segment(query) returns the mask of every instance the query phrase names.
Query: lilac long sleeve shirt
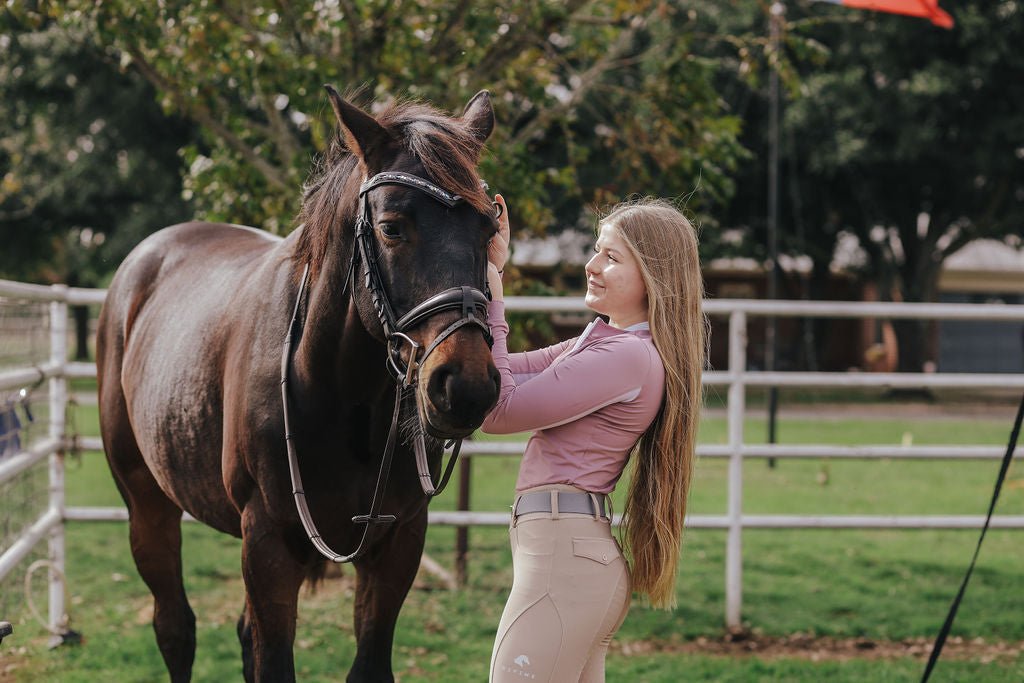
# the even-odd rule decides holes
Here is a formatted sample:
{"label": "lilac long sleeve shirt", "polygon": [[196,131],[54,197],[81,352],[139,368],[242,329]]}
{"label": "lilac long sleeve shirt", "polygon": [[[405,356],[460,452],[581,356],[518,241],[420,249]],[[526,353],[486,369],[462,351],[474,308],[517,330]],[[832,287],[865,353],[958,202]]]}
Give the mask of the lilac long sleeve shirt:
{"label": "lilac long sleeve shirt", "polygon": [[494,301],[489,306],[489,323],[494,340],[492,357],[502,379],[498,402],[481,427],[485,433],[501,434],[534,431],[525,449],[516,486],[517,492],[545,484],[567,484],[598,493],[611,493],[623,471],[634,444],[657,416],[664,393],[664,367],[645,323],[622,331],[596,318],[579,337],[534,352],[508,354],[507,345],[508,325],[504,316],[504,302]]}

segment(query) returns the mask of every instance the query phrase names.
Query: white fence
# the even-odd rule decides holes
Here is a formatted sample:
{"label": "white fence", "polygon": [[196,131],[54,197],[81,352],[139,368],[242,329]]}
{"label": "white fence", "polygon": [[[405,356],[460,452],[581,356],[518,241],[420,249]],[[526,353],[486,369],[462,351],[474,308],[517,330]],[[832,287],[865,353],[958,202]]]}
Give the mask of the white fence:
{"label": "white fence", "polygon": [[64,489],[64,466],[63,451],[67,448],[65,429],[65,410],[67,402],[67,378],[75,376],[95,376],[95,365],[68,362],[68,304],[102,303],[105,293],[101,291],[69,288],[63,285],[43,287],[0,280],[0,297],[24,300],[49,302],[50,349],[48,362],[35,367],[0,370],[0,391],[31,385],[39,381],[48,381],[49,420],[47,437],[33,444],[29,448],[0,461],[0,483],[7,482],[48,458],[48,504],[45,511],[22,531],[20,537],[0,555],[0,581],[14,570],[43,539],[47,539],[49,559],[61,572],[49,572],[48,624],[55,634],[62,625],[65,611],[62,575],[65,564],[64,523],[66,516]]}
{"label": "white fence", "polygon": [[[706,301],[705,310],[712,316],[729,317],[729,369],[704,373],[704,385],[728,387],[727,413],[728,443],[724,445],[703,445],[698,448],[700,458],[728,458],[727,512],[723,515],[688,515],[688,527],[727,530],[726,565],[726,624],[739,627],[742,601],[742,533],[745,528],[849,528],[948,529],[981,528],[983,516],[916,515],[748,515],[742,510],[743,462],[746,458],[787,458],[998,459],[1004,454],[999,446],[860,446],[753,444],[744,442],[746,387],[868,387],[954,389],[1014,389],[1024,392],[1024,374],[765,372],[747,371],[747,322],[749,317],[880,318],[951,320],[1024,321],[1024,306],[996,304],[918,304],[731,300]],[[48,537],[50,559],[63,570],[64,547],[63,524],[65,520],[126,520],[124,508],[68,508],[64,501],[63,450],[71,445],[84,450],[102,450],[99,438],[65,434],[66,379],[95,376],[95,365],[67,362],[67,305],[102,303],[105,292],[56,286],[43,287],[0,280],[0,297],[50,301],[51,343],[49,362],[39,367],[0,371],[0,390],[21,386],[45,377],[50,383],[50,421],[48,438],[29,449],[0,463],[0,483],[45,458],[49,458],[50,496],[48,509],[0,559],[0,580],[14,568],[38,542]],[[431,511],[431,524],[462,526],[508,524],[508,511]],[[509,297],[506,308],[511,311],[558,312],[586,310],[580,299],[544,297]],[[466,442],[461,453],[470,457],[522,455],[522,442]],[[65,611],[59,577],[51,576],[49,618],[56,625]],[[1024,529],[1024,515],[993,516],[991,527]]]}

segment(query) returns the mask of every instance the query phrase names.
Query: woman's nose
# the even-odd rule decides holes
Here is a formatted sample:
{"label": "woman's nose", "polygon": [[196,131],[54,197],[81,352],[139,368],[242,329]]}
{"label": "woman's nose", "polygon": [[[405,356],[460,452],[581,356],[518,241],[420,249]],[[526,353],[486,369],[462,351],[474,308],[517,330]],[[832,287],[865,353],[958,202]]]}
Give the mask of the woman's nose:
{"label": "woman's nose", "polygon": [[585,264],[585,273],[598,273],[599,271],[596,265],[597,256],[596,254]]}

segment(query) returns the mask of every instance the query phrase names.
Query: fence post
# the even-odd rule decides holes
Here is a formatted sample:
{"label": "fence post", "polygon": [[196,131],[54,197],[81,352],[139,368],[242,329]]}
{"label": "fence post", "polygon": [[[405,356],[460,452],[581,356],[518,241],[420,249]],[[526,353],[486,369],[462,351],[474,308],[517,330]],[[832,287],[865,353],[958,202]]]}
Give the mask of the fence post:
{"label": "fence post", "polygon": [[726,554],[726,626],[731,629],[741,628],[742,596],[742,507],[743,485],[743,449],[745,401],[744,373],[746,368],[746,346],[747,342],[746,313],[742,311],[733,311],[729,318],[729,364],[730,382],[728,392],[728,441],[730,452],[729,458],[727,504],[728,532]]}
{"label": "fence post", "polygon": [[[463,588],[468,581],[467,559],[469,547],[468,535],[469,531],[469,525],[461,525],[456,527],[455,572],[456,585]],[[469,511],[470,504],[471,458],[463,456],[459,463],[459,483],[457,504],[456,509],[461,512]]]}
{"label": "fence post", "polygon": [[[64,446],[49,456],[49,507],[51,511],[56,511],[62,521],[51,530],[48,541],[49,559],[60,572],[49,570],[49,606],[48,615],[51,632],[56,633],[65,628],[65,613],[63,575],[65,571],[65,546],[64,527],[65,505]],[[65,416],[67,397],[66,367],[68,354],[68,307],[67,300],[69,288],[65,285],[53,285],[54,299],[50,304],[50,363],[59,367],[59,371],[49,380],[49,437],[63,442],[65,435]]]}

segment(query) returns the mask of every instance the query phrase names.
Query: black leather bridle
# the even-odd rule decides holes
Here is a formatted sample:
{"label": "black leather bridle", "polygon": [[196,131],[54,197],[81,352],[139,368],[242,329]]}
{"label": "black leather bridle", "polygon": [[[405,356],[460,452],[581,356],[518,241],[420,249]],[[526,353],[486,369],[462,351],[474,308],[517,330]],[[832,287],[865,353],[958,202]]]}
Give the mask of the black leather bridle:
{"label": "black leather bridle", "polygon": [[[310,540],[320,553],[335,563],[351,562],[366,551],[372,528],[388,526],[396,520],[395,515],[381,515],[380,509],[396,442],[403,394],[417,383],[419,370],[429,356],[444,340],[466,325],[478,326],[490,346],[492,341],[487,321],[488,294],[470,286],[451,287],[430,297],[400,316],[396,316],[379,271],[367,194],[381,185],[402,185],[422,191],[451,209],[466,200],[416,175],[398,172],[381,172],[361,183],[353,252],[344,287],[348,287],[361,260],[364,268],[364,285],[369,292],[387,343],[386,364],[396,383],[393,415],[369,513],[353,517],[353,522],[366,525],[356,550],[347,555],[339,555],[324,542],[313,521],[305,498],[291,426],[288,380],[294,342],[301,333],[304,321],[300,321],[300,309],[305,295],[309,267],[304,268],[282,353],[281,380],[285,433],[290,475],[297,512]],[[423,491],[429,498],[442,492],[449,481],[461,447],[461,439],[448,441],[444,448],[455,447],[439,482],[436,487],[430,474],[422,425],[413,438],[418,474]],[[441,332],[425,349],[406,333],[433,316],[449,310],[458,310],[461,316]],[[409,345],[408,360],[402,360],[401,353],[403,345]]]}
{"label": "black leather bridle", "polygon": [[[378,268],[372,222],[366,197],[369,192],[379,186],[389,184],[404,185],[422,191],[451,209],[465,200],[458,195],[452,194],[420,177],[400,172],[382,172],[363,182],[360,189],[360,205],[355,234],[357,248],[353,253],[353,269],[358,258],[365,264],[365,285],[369,292],[388,343],[388,365],[396,381],[406,386],[411,385],[418,369],[441,342],[463,326],[470,324],[479,326],[490,345],[491,341],[489,328],[486,322],[489,299],[484,292],[470,286],[452,287],[432,296],[415,306],[401,317],[397,317],[388,297]],[[405,333],[434,315],[450,309],[461,310],[461,317],[440,333],[426,349],[420,360],[415,359],[421,347]],[[399,352],[402,344],[410,344],[410,359],[404,368]]]}

